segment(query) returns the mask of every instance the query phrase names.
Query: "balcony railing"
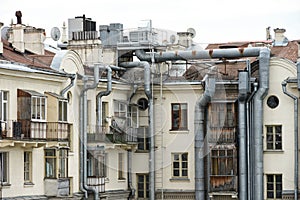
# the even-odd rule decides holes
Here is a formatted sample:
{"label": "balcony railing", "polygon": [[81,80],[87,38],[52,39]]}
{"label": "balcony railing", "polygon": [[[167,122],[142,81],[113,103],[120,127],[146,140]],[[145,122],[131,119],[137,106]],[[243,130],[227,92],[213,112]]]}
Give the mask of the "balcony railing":
{"label": "balcony railing", "polygon": [[236,127],[222,127],[220,128],[216,127],[212,127],[208,129],[209,142],[222,143],[234,143],[236,140]]}
{"label": "balcony railing", "polygon": [[13,121],[1,122],[1,135],[2,139],[28,140],[68,140],[70,132],[69,124],[67,123],[53,122],[36,122],[28,120],[16,120],[18,121]]}
{"label": "balcony railing", "polygon": [[210,192],[218,192],[233,191],[237,191],[237,176],[233,175],[219,175],[221,176],[215,175],[211,175],[210,178]]}
{"label": "balcony railing", "polygon": [[122,132],[115,131],[110,129],[109,127],[105,126],[98,128],[97,126],[89,125],[87,129],[87,140],[89,143],[98,142],[103,142],[120,143],[124,143],[128,144],[133,143],[137,143],[137,128],[133,128],[131,127],[126,129],[126,131]]}
{"label": "balcony railing", "polygon": [[87,177],[87,185],[91,187],[95,187],[93,188],[97,189],[97,191],[101,193],[105,192],[105,177]]}

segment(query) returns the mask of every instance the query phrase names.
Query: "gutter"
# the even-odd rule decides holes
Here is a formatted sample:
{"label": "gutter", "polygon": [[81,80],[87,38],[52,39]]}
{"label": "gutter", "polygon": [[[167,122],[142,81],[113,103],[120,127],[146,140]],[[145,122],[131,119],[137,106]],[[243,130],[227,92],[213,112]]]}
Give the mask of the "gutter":
{"label": "gutter", "polygon": [[75,74],[71,74],[69,77],[71,81],[69,85],[65,88],[62,90],[61,89],[60,95],[63,96],[64,96],[64,95],[70,88],[74,86],[74,82],[76,75]]}

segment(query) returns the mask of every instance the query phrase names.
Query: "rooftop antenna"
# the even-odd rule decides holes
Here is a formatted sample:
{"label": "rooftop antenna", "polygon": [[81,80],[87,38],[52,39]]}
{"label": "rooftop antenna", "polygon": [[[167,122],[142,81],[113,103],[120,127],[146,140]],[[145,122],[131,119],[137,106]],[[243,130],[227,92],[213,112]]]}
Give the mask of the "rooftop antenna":
{"label": "rooftop antenna", "polygon": [[54,41],[58,41],[60,38],[61,37],[61,33],[58,27],[53,27],[51,30],[51,37]]}

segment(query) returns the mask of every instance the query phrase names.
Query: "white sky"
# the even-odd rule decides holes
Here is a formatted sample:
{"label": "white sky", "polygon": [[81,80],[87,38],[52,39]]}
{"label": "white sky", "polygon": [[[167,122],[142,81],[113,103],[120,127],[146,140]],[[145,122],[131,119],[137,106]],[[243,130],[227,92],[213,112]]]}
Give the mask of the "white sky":
{"label": "white sky", "polygon": [[210,43],[240,41],[259,40],[264,40],[266,36],[266,27],[270,26],[272,36],[274,28],[286,28],[285,36],[290,40],[296,40],[300,39],[300,0],[205,0],[184,0],[180,1],[176,0],[154,0],[150,1],[138,0],[85,0],[81,1],[69,0],[50,0],[46,1],[34,0],[1,0],[0,5],[0,22],[3,22],[5,26],[9,25],[12,18],[14,23],[16,22],[15,11],[22,10],[22,23],[24,24],[46,29],[47,36],[50,36],[50,29],[55,26],[61,28],[64,20],[67,24],[68,19],[83,15],[97,22],[97,31],[100,25],[114,23],[123,23],[125,29],[136,28],[141,20],[150,19],[152,20],[153,27],[181,32],[186,30],[191,27],[196,30],[196,35],[195,42],[205,44]]}

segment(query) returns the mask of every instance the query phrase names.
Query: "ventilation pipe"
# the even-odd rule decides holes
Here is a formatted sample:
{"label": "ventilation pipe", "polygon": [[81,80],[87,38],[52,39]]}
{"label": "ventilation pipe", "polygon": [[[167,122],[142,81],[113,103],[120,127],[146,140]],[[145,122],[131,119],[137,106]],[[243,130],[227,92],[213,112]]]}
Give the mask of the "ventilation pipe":
{"label": "ventilation pipe", "polygon": [[206,199],[205,196],[205,189],[204,185],[205,181],[204,168],[205,146],[204,142],[205,132],[205,114],[206,108],[208,104],[213,96],[215,92],[215,78],[209,77],[205,80],[205,89],[204,93],[197,101],[195,107],[194,123],[195,141],[194,147],[195,149],[195,199],[198,200],[202,200]]}
{"label": "ventilation pipe", "polygon": [[153,100],[150,83],[151,71],[149,63],[144,61],[140,61],[142,62],[124,62],[119,65],[126,68],[143,67],[144,69],[144,90],[149,102],[148,111],[149,119],[148,117],[149,123],[149,135],[150,141],[149,160],[149,199],[151,200],[155,200],[155,151],[154,126],[153,121],[154,123],[153,110]]}
{"label": "ventilation pipe", "polygon": [[63,96],[64,96],[64,95],[70,88],[74,86],[74,82],[76,75],[74,74],[70,75],[69,77],[71,81],[69,85],[65,88],[62,90],[61,89],[60,95]]}
{"label": "ventilation pipe", "polygon": [[255,165],[254,170],[254,198],[252,199],[259,200],[264,200],[263,169],[263,100],[268,93],[269,85],[269,73],[270,51],[268,48],[262,48],[259,55],[259,90],[255,93],[253,101],[254,101],[254,147],[253,145],[254,151],[254,161]]}
{"label": "ventilation pipe", "polygon": [[[287,80],[284,80],[282,83],[282,89],[284,94],[285,94],[294,100],[294,200],[298,200],[298,97],[287,91],[286,87],[287,85]],[[299,82],[299,78],[298,76],[298,80]]]}
{"label": "ventilation pipe", "polygon": [[263,48],[259,47],[253,47],[249,48],[242,48],[220,49],[201,50],[197,51],[195,50],[189,51],[185,51],[163,52],[147,54],[145,51],[141,50],[136,50],[135,53],[138,58],[143,61],[147,61],[150,62],[154,59],[155,62],[163,62],[167,61],[186,60],[204,59],[221,58],[227,58],[248,57],[254,57],[258,56],[260,51]]}
{"label": "ventilation pipe", "polygon": [[247,133],[246,112],[246,105],[249,89],[249,72],[245,71],[240,71],[239,74],[239,85],[238,83],[239,90],[239,94],[238,98],[239,104],[238,103],[239,114],[238,112],[239,118],[238,120],[239,124],[239,182],[239,200],[247,200],[248,196],[247,192],[248,192],[247,170]]}
{"label": "ventilation pipe", "polygon": [[94,198],[95,200],[99,200],[99,192],[95,188],[87,186],[87,134],[86,129],[87,131],[87,91],[91,89],[95,89],[98,85],[99,79],[99,66],[97,65],[95,66],[94,67],[94,81],[92,85],[86,85],[87,79],[87,77],[84,77],[84,87],[80,94],[80,188],[85,194],[85,198],[88,198],[88,192],[86,191],[92,191],[94,194]]}

